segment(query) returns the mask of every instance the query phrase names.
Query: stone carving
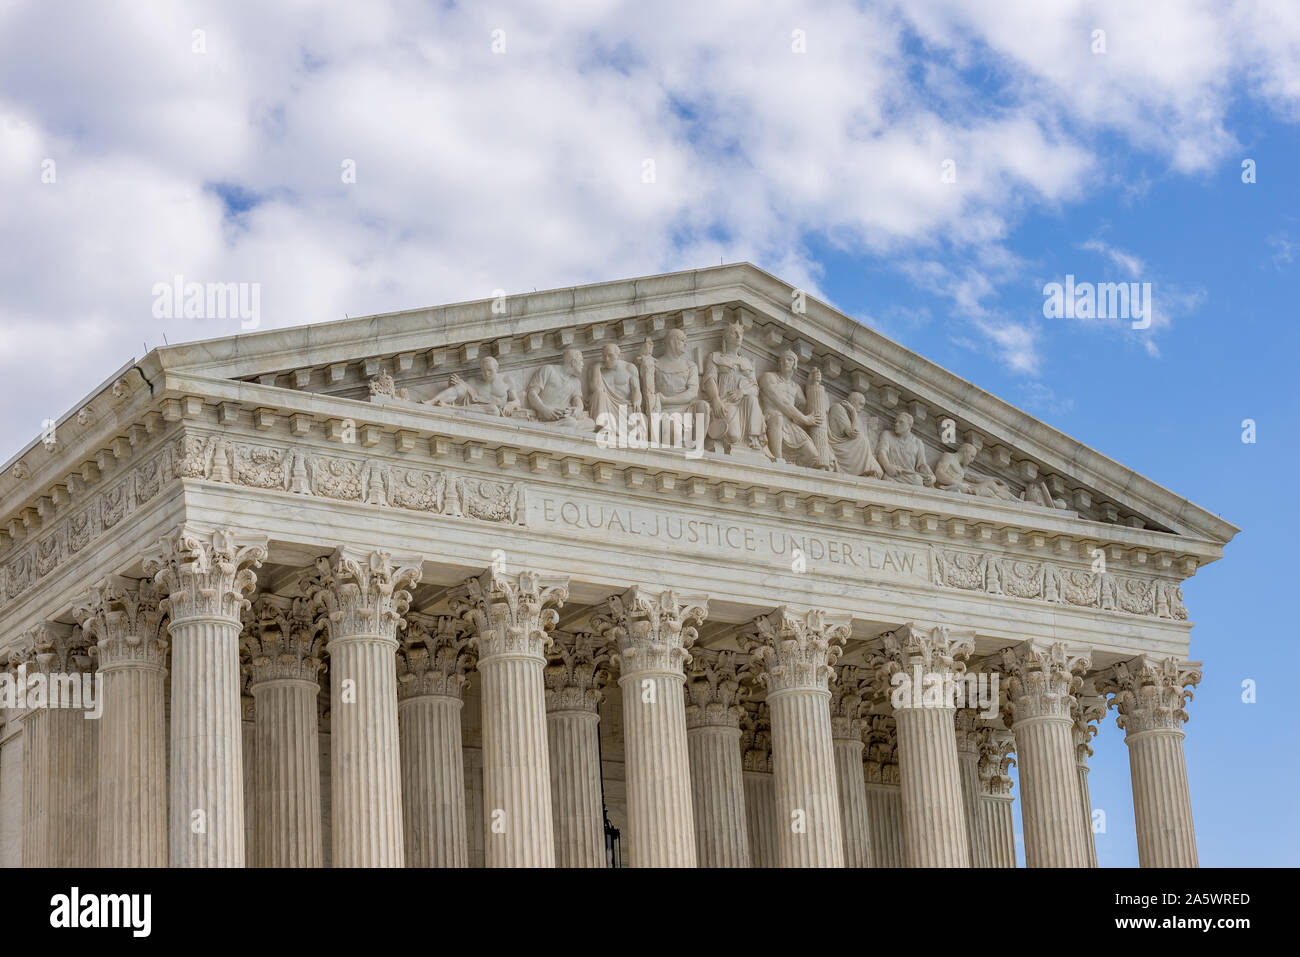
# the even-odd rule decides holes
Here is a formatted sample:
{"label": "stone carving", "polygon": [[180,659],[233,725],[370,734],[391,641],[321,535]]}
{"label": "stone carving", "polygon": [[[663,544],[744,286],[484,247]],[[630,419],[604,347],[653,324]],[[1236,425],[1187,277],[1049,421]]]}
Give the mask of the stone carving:
{"label": "stone carving", "polygon": [[653,392],[647,392],[644,398],[646,415],[651,414],[652,409],[661,413],[659,443],[671,447],[680,447],[686,444],[689,437],[682,434],[682,423],[689,422],[694,426],[696,415],[702,416],[701,436],[707,434],[709,405],[700,395],[699,369],[694,360],[686,353],[687,343],[685,331],[672,328],[665,338],[665,355],[649,365],[653,375]]}
{"label": "stone carving", "polygon": [[1035,562],[947,549],[935,549],[932,553],[932,580],[938,586],[1078,606],[1172,620],[1187,620],[1187,610],[1183,604],[1181,588],[1177,582],[1136,578],[1112,573],[1096,573],[1049,562]]}
{"label": "stone carving", "polygon": [[976,731],[980,755],[978,766],[981,792],[987,795],[1004,796],[1009,795],[1013,784],[1009,772],[1010,768],[1017,763],[1012,755],[1015,745],[1013,733],[1002,729],[985,727]]}
{"label": "stone carving", "polygon": [[388,552],[366,550],[349,547],[338,549],[330,556],[318,558],[309,572],[299,581],[299,588],[315,610],[325,612],[330,642],[346,638],[373,637],[396,641],[396,630],[404,625],[404,617],[412,598],[407,588],[418,584],[422,574],[420,562],[413,558],[396,558]]}
{"label": "stone carving", "polygon": [[449,501],[446,513],[488,521],[522,525],[526,524],[526,488],[518,483],[507,484],[459,476],[454,481],[457,505],[454,509]]}
{"label": "stone carving", "polygon": [[390,373],[386,370],[382,370],[379,375],[369,380],[369,392],[370,396],[390,397],[409,401],[409,390],[402,388],[397,388],[395,381]]}
{"label": "stone carving", "polygon": [[165,659],[167,640],[162,626],[164,615],[161,606],[161,595],[153,582],[147,579],[136,582],[113,576],[90,589],[73,607],[73,614],[88,637],[96,641],[94,652],[101,670],[128,664],[138,664],[162,667]]}
{"label": "stone carving", "polygon": [[969,443],[962,443],[956,451],[948,451],[941,453],[933,471],[936,487],[945,490],[1008,501],[1022,501],[1024,496],[1017,496],[1006,483],[998,479],[968,474],[967,470],[978,454],[976,447]]}
{"label": "stone carving", "polygon": [[698,636],[697,627],[707,618],[707,599],[701,596],[681,596],[670,590],[657,593],[635,586],[623,594],[608,599],[605,612],[591,617],[592,626],[605,640],[613,643],[618,651],[610,660],[622,670],[623,675],[657,673],[681,676],[685,664],[692,660],[688,651]]}
{"label": "stone carving", "polygon": [[874,677],[868,670],[850,665],[840,666],[832,694],[830,708],[833,739],[860,739],[868,725]]}
{"label": "stone carving", "polygon": [[1033,642],[1026,642],[1012,648],[1002,649],[1001,665],[1009,680],[1003,717],[1004,724],[1040,717],[1072,717],[1077,703],[1074,694],[1082,685],[1082,675],[1091,665],[1090,655],[1071,653],[1062,641],[1043,645]]}
{"label": "stone carving", "polygon": [[251,685],[276,680],[295,680],[316,682],[322,669],[324,619],[316,615],[310,601],[305,598],[287,598],[262,592],[245,612],[244,625],[240,638],[241,651],[247,656]]}
{"label": "stone carving", "polygon": [[828,621],[824,612],[818,609],[801,612],[783,606],[768,614],[757,618],[738,637],[756,663],[765,669],[758,675],[758,681],[766,685],[769,695],[789,690],[810,690],[827,691],[834,674],[834,665],[850,632],[849,624],[841,621]]}
{"label": "stone carving", "polygon": [[430,399],[425,400],[425,404],[437,406],[451,406],[498,416],[512,415],[525,413],[516,390],[507,377],[500,373],[497,359],[491,356],[482,356],[479,365],[479,374],[476,378],[465,379],[456,374],[451,375],[449,385]]}
{"label": "stone carving", "polygon": [[729,324],[724,332],[722,348],[707,357],[700,391],[709,404],[711,415],[707,436],[727,452],[740,449],[766,453],[766,424],[759,400],[759,386],[752,361],[740,353],[743,340],[743,324],[737,322]]}
{"label": "stone carving", "polygon": [[460,620],[447,616],[435,617],[411,613],[407,615],[405,634],[398,652],[397,669],[398,695],[400,699],[421,696],[442,696],[460,699],[469,683],[468,672],[476,665],[476,656],[471,647],[471,639]]}
{"label": "stone carving", "polygon": [[883,473],[874,453],[867,423],[862,420],[865,404],[865,396],[860,392],[850,392],[847,399],[834,403],[829,410],[827,424],[827,437],[836,462],[837,471],[848,475],[882,479]]}
{"label": "stone carving", "polygon": [[1088,758],[1094,753],[1090,741],[1098,731],[1097,723],[1104,717],[1106,710],[1106,700],[1098,693],[1095,678],[1090,677],[1084,679],[1082,686],[1075,696],[1075,706],[1072,713],[1074,719],[1073,734],[1076,751],[1076,763],[1086,767]]}
{"label": "stone carving", "polygon": [[545,578],[529,570],[510,576],[493,567],[455,588],[449,596],[454,613],[472,627],[471,646],[477,650],[480,661],[494,656],[511,654],[542,658],[552,642],[550,632],[558,621],[558,610],[568,598],[568,579]]}
{"label": "stone carving", "polygon": [[601,362],[592,366],[589,378],[589,389],[591,413],[598,424],[613,428],[615,423],[626,422],[631,414],[642,410],[643,404],[639,369],[623,359],[618,344],[610,341],[603,346]]}
{"label": "stone carving", "polygon": [[772,765],[772,748],[770,716],[766,702],[746,697],[740,701],[743,712],[741,723],[741,739],[742,767],[745,772],[771,774],[773,770]]}
{"label": "stone carving", "polygon": [[899,786],[902,781],[897,751],[897,732],[896,719],[890,714],[876,713],[867,716],[864,731],[864,771],[867,783],[880,785]]}
{"label": "stone carving", "polygon": [[540,422],[565,425],[590,431],[596,427],[585,406],[582,381],[584,369],[584,358],[579,350],[571,348],[564,351],[562,364],[543,365],[531,376],[526,393],[528,406]]}
{"label": "stone carving", "polygon": [[902,695],[894,702],[894,708],[929,707],[928,697],[915,690],[918,679],[922,689],[936,679],[944,692],[940,707],[953,707],[955,698],[947,693],[953,682],[965,672],[965,661],[974,651],[973,641],[965,637],[953,637],[943,625],[929,629],[921,629],[909,624],[882,636],[885,672],[892,678],[896,675],[905,675],[914,687],[914,693]]}
{"label": "stone carving", "polygon": [[610,657],[605,643],[592,634],[584,633],[573,634],[555,633],[544,674],[547,712],[576,711],[595,712],[604,697],[603,688],[610,682],[611,674],[607,667]]}
{"label": "stone carving", "polygon": [[707,726],[740,727],[744,711],[740,704],[742,690],[736,653],[729,651],[715,651],[700,649],[692,654],[690,662],[686,669],[686,717],[688,729]]}
{"label": "stone carving", "polygon": [[881,431],[876,450],[877,458],[886,478],[903,484],[931,486],[935,485],[935,475],[927,463],[925,449],[919,438],[912,433],[913,418],[908,412],[900,412],[896,417],[892,431]]}
{"label": "stone carving", "polygon": [[1188,718],[1185,706],[1193,697],[1193,689],[1201,680],[1201,662],[1182,661],[1174,657],[1159,659],[1143,655],[1126,662],[1121,662],[1097,677],[1097,688],[1103,695],[1113,695],[1109,706],[1118,710],[1117,725],[1129,735],[1155,730],[1177,731]]}
{"label": "stone carving", "polygon": [[824,424],[824,415],[812,414],[799,407],[807,405],[804,392],[794,380],[798,359],[793,351],[787,350],[780,356],[779,371],[763,373],[759,378],[760,402],[765,416],[768,447],[773,457],[779,460],[789,460],[795,464],[822,469],[831,469],[832,463],[821,456],[816,444],[807,430]]}
{"label": "stone carving", "polygon": [[183,526],[176,531],[161,538],[154,551],[145,558],[143,565],[146,574],[151,575],[165,596],[159,605],[171,616],[172,622],[195,617],[217,617],[239,620],[242,610],[251,604],[246,596],[254,590],[256,579],[254,569],[260,567],[267,554],[265,539],[258,541],[238,537],[229,529],[209,530]]}

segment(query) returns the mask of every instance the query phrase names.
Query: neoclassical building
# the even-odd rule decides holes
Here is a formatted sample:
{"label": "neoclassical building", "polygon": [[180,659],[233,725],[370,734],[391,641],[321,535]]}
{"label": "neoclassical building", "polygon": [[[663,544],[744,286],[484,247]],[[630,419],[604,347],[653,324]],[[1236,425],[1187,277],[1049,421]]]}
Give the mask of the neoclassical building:
{"label": "neoclassical building", "polygon": [[[1090,739],[1109,708],[1126,734],[1140,859],[1144,867],[1197,864],[1183,742],[1186,705],[1200,676],[1179,583],[1220,557],[1234,526],[748,264],[742,264],[234,336],[157,349],[121,370],[0,470],[0,705],[0,862],[28,866],[1016,866],[1012,816],[1020,813],[1028,866],[1096,866],[1088,787]],[[52,702],[72,686],[95,690],[98,715]]]}

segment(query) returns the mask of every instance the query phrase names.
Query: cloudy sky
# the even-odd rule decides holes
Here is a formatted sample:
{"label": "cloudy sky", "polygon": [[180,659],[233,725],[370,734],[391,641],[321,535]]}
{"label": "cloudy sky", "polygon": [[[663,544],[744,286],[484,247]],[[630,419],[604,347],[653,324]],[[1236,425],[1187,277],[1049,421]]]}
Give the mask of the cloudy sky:
{"label": "cloudy sky", "polygon": [[[173,280],[259,283],[263,329],[741,260],[752,261],[1247,528],[1247,534],[1187,588],[1212,694],[1190,730],[1204,861],[1296,853],[1297,844],[1242,837],[1211,819],[1240,796],[1214,793],[1220,750],[1294,715],[1236,703],[1236,688],[1282,650],[1291,617],[1270,584],[1294,548],[1294,315],[1300,232],[1300,5],[1291,0],[1088,2],[910,0],[906,3],[413,3],[0,2],[0,436],[4,460],[126,361],[159,344],[235,333],[236,321],[155,318],[153,285]],[[1147,330],[1123,321],[1045,318],[1042,287],[1069,274],[1081,281],[1151,282],[1155,312]],[[1118,832],[1101,844],[1111,864],[1135,861],[1125,792],[1100,788]],[[1102,743],[1126,789],[1123,747],[1112,727]],[[1259,420],[1259,443],[1242,443],[1240,422]],[[1255,619],[1243,623],[1242,594],[1255,595]]]}

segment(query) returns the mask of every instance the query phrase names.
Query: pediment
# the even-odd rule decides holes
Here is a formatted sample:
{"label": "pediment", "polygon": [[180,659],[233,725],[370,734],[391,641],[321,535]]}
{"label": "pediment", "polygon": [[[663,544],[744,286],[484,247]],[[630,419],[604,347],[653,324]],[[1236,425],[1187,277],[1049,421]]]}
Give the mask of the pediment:
{"label": "pediment", "polygon": [[[1212,546],[1223,546],[1237,528],[751,265],[738,265],[253,333],[155,350],[137,366],[151,384],[173,378],[242,380],[266,386],[456,415],[509,429],[539,428],[583,442],[598,443],[601,431],[593,420],[600,411],[707,416],[703,456],[821,471],[897,491],[900,486],[1068,515],[1080,520],[1181,535]],[[544,394],[569,409],[553,420]],[[660,398],[653,409],[646,399],[651,390]],[[739,348],[727,335],[740,332]]]}

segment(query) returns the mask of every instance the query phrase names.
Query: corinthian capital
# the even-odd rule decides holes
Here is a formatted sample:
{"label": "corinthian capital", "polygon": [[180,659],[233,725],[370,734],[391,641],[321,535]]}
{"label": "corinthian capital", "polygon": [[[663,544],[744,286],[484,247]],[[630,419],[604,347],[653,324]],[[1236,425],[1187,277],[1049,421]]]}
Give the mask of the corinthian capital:
{"label": "corinthian capital", "polygon": [[962,674],[965,670],[964,662],[974,651],[973,641],[966,637],[951,634],[946,627],[941,626],[925,629],[909,623],[881,636],[886,666],[891,675],[900,671],[910,671],[919,665],[925,673],[937,672],[949,676]]}
{"label": "corinthian capital", "polygon": [[891,714],[875,713],[867,716],[864,737],[865,742],[864,757],[864,771],[867,783],[887,785],[898,785],[901,781],[897,750],[897,729],[896,720]]}
{"label": "corinthian capital", "polygon": [[600,703],[604,699],[603,688],[612,677],[606,666],[610,657],[605,643],[594,635],[587,633],[556,633],[548,655],[548,661],[544,674],[546,693],[546,708],[548,712],[575,711],[596,712]]}
{"label": "corinthian capital", "polygon": [[770,715],[765,701],[744,698],[741,703],[743,714],[741,724],[742,733],[740,746],[742,755],[742,766],[744,771],[756,773],[772,773],[772,749]]}
{"label": "corinthian capital", "polygon": [[462,621],[453,617],[410,614],[398,658],[398,696],[402,699],[421,696],[440,696],[460,699],[468,682],[467,672],[474,666],[476,657],[469,647],[471,640]]}
{"label": "corinthian capital", "polygon": [[1106,709],[1105,699],[1097,692],[1096,678],[1084,678],[1083,684],[1075,696],[1075,705],[1072,715],[1074,721],[1073,732],[1077,764],[1086,767],[1088,759],[1094,752],[1089,742],[1097,732],[1097,723],[1104,717]]}
{"label": "corinthian capital", "polygon": [[839,667],[830,705],[832,732],[833,739],[848,740],[860,740],[867,723],[874,691],[875,679],[870,670],[850,665]]}
{"label": "corinthian capital", "polygon": [[330,556],[316,559],[314,571],[303,578],[299,586],[315,607],[323,609],[327,615],[330,641],[362,637],[375,637],[396,642],[396,629],[401,625],[412,596],[406,587],[418,584],[421,578],[421,561],[414,557],[395,557],[389,553],[345,547],[337,550]]}
{"label": "corinthian capital", "polygon": [[1082,674],[1092,665],[1089,654],[1071,652],[1063,642],[1044,644],[1027,642],[1002,651],[1002,667],[1009,678],[1007,699],[1010,714],[1003,719],[1016,722],[1039,717],[1072,718],[1075,705],[1074,693],[1082,686]]}
{"label": "corinthian capital", "polygon": [[241,636],[241,649],[247,657],[250,673],[250,686],[274,680],[296,680],[317,682],[322,665],[324,619],[315,614],[312,601],[306,598],[287,598],[269,594],[258,595],[245,617],[245,626]]}
{"label": "corinthian capital", "polygon": [[756,663],[761,664],[764,670],[758,675],[758,680],[767,686],[769,695],[791,690],[827,691],[834,672],[834,665],[851,630],[847,621],[828,621],[824,612],[819,608],[800,613],[785,605],[768,614],[756,618],[740,637]]}
{"label": "corinthian capital", "polygon": [[608,599],[606,613],[592,617],[592,623],[597,632],[615,645],[618,652],[612,660],[620,666],[623,675],[661,673],[682,676],[684,664],[691,659],[687,651],[698,637],[697,626],[707,618],[707,598],[700,596],[680,596],[674,591],[653,592],[635,585],[622,595]]}
{"label": "corinthian capital", "polygon": [[130,666],[163,667],[165,663],[166,645],[162,624],[164,616],[158,587],[148,579],[137,581],[111,575],[86,592],[73,608],[73,614],[88,637],[94,641],[100,670]]}
{"label": "corinthian capital", "polygon": [[1119,663],[1099,677],[1098,688],[1104,694],[1112,694],[1111,707],[1118,708],[1117,725],[1129,735],[1154,730],[1179,730],[1188,717],[1184,705],[1193,698],[1192,688],[1201,681],[1201,663],[1181,660],[1173,657],[1158,659],[1143,655],[1126,662]]}
{"label": "corinthian capital", "polygon": [[471,626],[472,641],[481,661],[502,655],[523,656],[542,659],[551,642],[550,631],[558,621],[558,610],[568,598],[568,580],[564,578],[544,578],[534,572],[525,571],[512,575],[490,568],[480,575],[466,581],[450,593],[453,611]]}
{"label": "corinthian capital", "polygon": [[161,601],[161,608],[170,615],[173,622],[195,617],[218,617],[239,620],[241,611],[250,604],[245,596],[254,590],[256,579],[254,571],[266,558],[266,540],[255,541],[238,537],[229,529],[205,530],[184,526],[160,539],[154,551],[145,557],[144,568],[166,596]]}
{"label": "corinthian capital", "polygon": [[713,651],[701,649],[694,653],[686,667],[686,716],[688,729],[702,727],[724,727],[739,728],[744,711],[740,704],[742,690],[736,653],[729,651]]}
{"label": "corinthian capital", "polygon": [[56,673],[63,674],[86,673],[94,669],[94,653],[88,636],[82,628],[54,622],[43,622],[22,633],[10,654],[10,664],[14,667],[22,666],[27,675]]}
{"label": "corinthian capital", "polygon": [[982,792],[991,795],[1009,795],[1012,785],[1009,770],[1017,762],[1011,755],[1014,750],[1014,737],[1011,732],[1002,729],[982,728],[977,731],[978,744],[980,753],[978,772]]}

